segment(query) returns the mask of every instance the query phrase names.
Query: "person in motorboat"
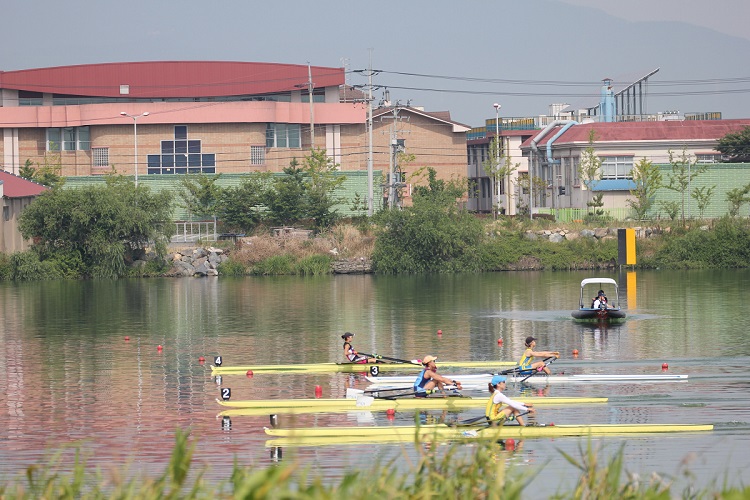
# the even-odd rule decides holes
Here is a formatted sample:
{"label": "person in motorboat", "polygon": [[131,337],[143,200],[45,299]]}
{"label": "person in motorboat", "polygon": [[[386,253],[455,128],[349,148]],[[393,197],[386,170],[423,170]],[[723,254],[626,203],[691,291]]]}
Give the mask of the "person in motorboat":
{"label": "person in motorboat", "polygon": [[607,297],[601,289],[597,296],[592,305],[592,309],[605,309],[610,308]]}
{"label": "person in motorboat", "polygon": [[347,332],[340,337],[344,340],[343,347],[344,356],[347,362],[354,363],[360,363],[364,364],[377,362],[376,358],[368,358],[367,356],[363,356],[359,355],[353,347],[351,342],[355,333]]}
{"label": "person in motorboat", "polygon": [[452,386],[459,390],[462,388],[461,383],[455,380],[451,380],[437,373],[437,367],[435,362],[437,357],[430,355],[426,355],[422,360],[423,369],[422,369],[414,383],[413,388],[416,397],[426,397],[435,390],[439,390],[443,392],[445,398],[445,385]]}
{"label": "person in motorboat", "polygon": [[489,391],[491,395],[486,407],[485,416],[489,423],[495,425],[502,425],[507,421],[517,420],[520,426],[526,425],[523,419],[522,415],[527,413],[532,415],[536,412],[532,404],[519,402],[509,398],[503,392],[506,387],[506,377],[502,375],[495,375],[489,383]]}
{"label": "person in motorboat", "polygon": [[527,375],[531,374],[535,371],[543,371],[546,375],[550,375],[551,372],[544,361],[534,361],[534,358],[548,358],[553,357],[558,359],[560,355],[558,351],[535,351],[536,341],[535,337],[530,336],[525,339],[526,348],[518,364],[519,372],[520,375]]}

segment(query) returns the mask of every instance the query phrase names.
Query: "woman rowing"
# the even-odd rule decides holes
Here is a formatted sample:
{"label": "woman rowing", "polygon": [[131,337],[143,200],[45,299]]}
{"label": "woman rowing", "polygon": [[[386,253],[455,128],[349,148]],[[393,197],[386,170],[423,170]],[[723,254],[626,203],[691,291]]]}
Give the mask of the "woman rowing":
{"label": "woman rowing", "polygon": [[535,410],[532,404],[528,403],[525,404],[508,398],[503,392],[506,387],[506,377],[501,375],[495,375],[489,383],[489,390],[491,396],[487,404],[485,415],[488,422],[497,425],[502,425],[507,421],[517,420],[520,426],[525,426],[522,415],[527,413],[534,414]]}
{"label": "woman rowing", "polygon": [[559,351],[534,351],[536,344],[536,338],[530,336],[525,339],[526,348],[518,364],[519,374],[522,375],[528,375],[533,374],[534,371],[543,371],[545,374],[550,375],[550,370],[546,365],[545,361],[534,361],[534,357],[538,357],[551,358],[549,357],[559,358]]}
{"label": "woman rowing", "polygon": [[344,356],[347,362],[352,363],[360,363],[364,364],[377,362],[376,358],[370,358],[366,356],[362,356],[358,354],[356,350],[352,347],[351,341],[354,336],[354,334],[350,332],[347,332],[340,337],[344,340],[343,347]]}
{"label": "woman rowing", "polygon": [[451,380],[438,374],[436,363],[437,357],[429,355],[423,358],[422,362],[423,368],[414,383],[413,388],[416,397],[427,397],[433,390],[437,389],[443,391],[443,397],[445,397],[444,389],[446,385],[455,386],[455,389],[462,389],[461,383],[455,380]]}

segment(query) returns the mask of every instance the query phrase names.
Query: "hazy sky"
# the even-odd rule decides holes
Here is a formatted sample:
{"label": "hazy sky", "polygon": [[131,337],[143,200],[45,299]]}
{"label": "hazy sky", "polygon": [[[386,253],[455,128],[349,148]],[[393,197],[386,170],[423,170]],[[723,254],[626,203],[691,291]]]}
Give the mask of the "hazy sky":
{"label": "hazy sky", "polygon": [[3,28],[0,32],[0,70],[110,62],[154,60],[215,60],[256,61],[346,67],[348,84],[365,84],[367,79],[355,71],[367,68],[371,50],[374,69],[382,70],[374,79],[376,100],[388,87],[392,100],[423,107],[428,111],[450,111],[454,120],[477,127],[496,115],[492,103],[500,102],[503,116],[530,116],[547,114],[551,103],[597,104],[602,78],[614,78],[617,84],[627,84],[657,68],[661,70],[649,81],[646,112],[677,110],[684,112],[719,111],[727,118],[750,118],[750,0],[628,0],[614,3],[595,0],[479,0],[464,3],[453,0],[382,0],[378,2],[315,2],[292,0],[277,3],[225,0],[221,2],[130,0],[126,2],[70,0],[64,4],[47,0],[5,0],[3,4]]}
{"label": "hazy sky", "polygon": [[750,40],[750,0],[629,0],[617,2],[612,1],[604,2],[600,0],[560,0],[566,3],[599,9],[613,16],[630,21],[677,21],[712,29],[722,33]]}

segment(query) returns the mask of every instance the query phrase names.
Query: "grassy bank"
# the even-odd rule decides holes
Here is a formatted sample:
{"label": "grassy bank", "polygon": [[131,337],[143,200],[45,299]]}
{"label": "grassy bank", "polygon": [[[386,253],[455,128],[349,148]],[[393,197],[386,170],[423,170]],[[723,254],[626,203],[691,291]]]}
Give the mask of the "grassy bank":
{"label": "grassy bank", "polygon": [[[449,447],[431,448],[415,442],[418,459],[401,461],[399,465],[411,464],[404,473],[398,473],[394,463],[374,464],[370,470],[346,470],[340,480],[328,481],[311,469],[302,468],[293,460],[263,469],[246,467],[236,463],[229,479],[219,484],[210,484],[203,479],[204,470],[192,470],[193,445],[187,433],[178,430],[171,460],[161,474],[132,477],[124,470],[114,470],[106,477],[99,471],[91,471],[77,454],[72,472],[61,472],[59,455],[48,464],[29,467],[22,476],[0,485],[0,498],[9,499],[57,498],[62,499],[151,499],[155,498],[330,499],[388,498],[429,499],[437,498],[476,499],[522,499],[534,494],[533,481],[543,473],[543,467],[521,470],[505,466],[507,454],[513,452],[510,443],[487,443],[474,447],[468,455],[458,444]],[[622,449],[606,462],[600,459],[601,452],[592,449],[590,442],[587,448],[581,448],[577,457],[561,454],[579,473],[573,491],[562,491],[549,498],[572,499],[620,498],[625,499],[715,498],[730,499],[750,498],[750,487],[719,487],[697,491],[690,485],[683,491],[677,491],[669,477],[655,472],[646,480],[625,472]]]}
{"label": "grassy bank", "polygon": [[[617,265],[618,243],[615,237],[581,237],[554,242],[544,237],[529,238],[529,233],[552,231],[580,232],[594,227],[581,224],[562,225],[549,221],[484,220],[479,226],[480,235],[473,239],[466,237],[465,233],[456,233],[453,243],[448,230],[437,236],[411,234],[397,237],[376,226],[341,225],[310,240],[286,239],[259,235],[243,241],[231,254],[231,264],[220,266],[219,273],[232,275],[295,274],[323,274],[332,272],[330,263],[337,259],[363,260],[371,263],[375,273],[402,274],[421,272],[482,272],[524,270],[614,269]],[[750,225],[746,219],[725,218],[684,226],[677,224],[657,227],[655,234],[636,241],[637,268],[652,269],[746,268],[750,266]],[[455,250],[446,253],[446,247]]]}
{"label": "grassy bank", "polygon": [[[223,246],[231,258],[218,267],[219,274],[224,276],[271,275],[325,275],[333,272],[334,262],[348,261],[356,263],[356,270],[386,274],[481,272],[524,270],[604,270],[617,268],[618,241],[614,236],[566,238],[554,243],[545,235],[529,237],[542,231],[577,233],[606,225],[562,224],[547,220],[487,219],[472,218],[429,220],[416,220],[400,216],[391,220],[340,224],[312,238],[279,237],[262,230],[233,244],[229,242],[198,242],[202,246]],[[694,221],[686,226],[676,223],[662,226],[651,224],[656,230],[647,238],[639,238],[636,243],[637,269],[725,269],[750,267],[750,222],[746,219],[727,217],[710,221]],[[41,260],[33,250],[11,255],[0,255],[0,281],[75,279],[81,277],[70,270],[78,267],[53,259]],[[163,276],[169,269],[170,263],[153,259],[143,266],[127,268],[127,277]]]}

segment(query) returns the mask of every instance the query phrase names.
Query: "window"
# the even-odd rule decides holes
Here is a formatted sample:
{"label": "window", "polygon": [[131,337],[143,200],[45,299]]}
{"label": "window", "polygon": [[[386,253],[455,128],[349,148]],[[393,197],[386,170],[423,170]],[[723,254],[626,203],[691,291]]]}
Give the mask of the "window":
{"label": "window", "polygon": [[92,148],[93,167],[105,167],[105,168],[109,166],[109,152],[108,148]]}
{"label": "window", "polygon": [[282,124],[268,123],[266,133],[266,147],[271,148],[301,148],[301,128],[299,124]]}
{"label": "window", "polygon": [[265,146],[251,146],[251,165],[265,165]]}
{"label": "window", "polygon": [[160,146],[160,154],[147,154],[147,174],[185,174],[214,173],[216,169],[215,154],[207,154],[202,152],[202,140],[188,139],[188,127],[184,125],[174,126],[174,139],[162,140]]}
{"label": "window", "polygon": [[601,157],[602,163],[601,168],[602,180],[611,179],[632,179],[633,156],[607,156]]}
{"label": "window", "polygon": [[713,163],[719,163],[722,161],[722,157],[721,153],[696,153],[696,162],[700,164]]}
{"label": "window", "polygon": [[51,128],[47,129],[47,134],[46,147],[47,151],[58,151],[62,150],[66,151],[85,150],[90,150],[90,131],[88,126],[82,127]]}

